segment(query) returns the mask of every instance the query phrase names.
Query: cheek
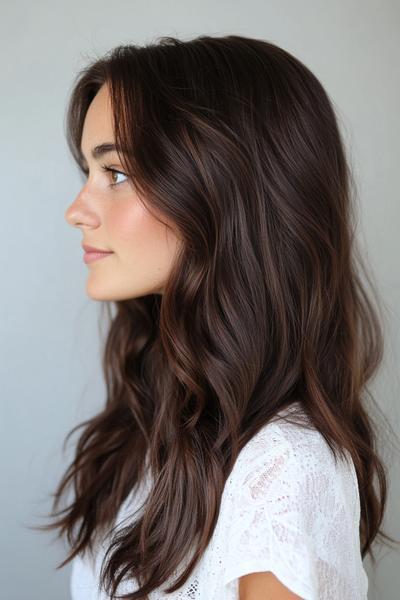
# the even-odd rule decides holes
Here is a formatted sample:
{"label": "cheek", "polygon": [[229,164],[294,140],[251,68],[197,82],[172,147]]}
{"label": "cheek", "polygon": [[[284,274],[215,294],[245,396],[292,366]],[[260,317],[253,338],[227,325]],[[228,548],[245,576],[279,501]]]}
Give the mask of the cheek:
{"label": "cheek", "polygon": [[140,240],[144,240],[148,237],[151,227],[150,215],[142,205],[138,202],[126,200],[117,204],[110,209],[107,216],[107,227],[110,238],[110,243],[115,245],[116,253],[120,249],[127,247],[132,246]]}
{"label": "cheek", "polygon": [[115,251],[121,260],[129,262],[130,266],[141,266],[163,272],[168,266],[176,250],[176,239],[172,232],[165,225],[159,221],[138,201],[127,200],[113,207],[107,215],[107,226],[110,245]]}

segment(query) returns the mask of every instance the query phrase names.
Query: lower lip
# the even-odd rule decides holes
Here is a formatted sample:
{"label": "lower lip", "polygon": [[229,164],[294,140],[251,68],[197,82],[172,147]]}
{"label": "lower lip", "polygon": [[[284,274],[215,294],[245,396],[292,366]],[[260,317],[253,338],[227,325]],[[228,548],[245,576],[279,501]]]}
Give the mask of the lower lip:
{"label": "lower lip", "polygon": [[114,253],[112,252],[106,252],[108,253],[100,252],[85,252],[83,258],[85,263],[89,263],[100,259],[110,255]]}

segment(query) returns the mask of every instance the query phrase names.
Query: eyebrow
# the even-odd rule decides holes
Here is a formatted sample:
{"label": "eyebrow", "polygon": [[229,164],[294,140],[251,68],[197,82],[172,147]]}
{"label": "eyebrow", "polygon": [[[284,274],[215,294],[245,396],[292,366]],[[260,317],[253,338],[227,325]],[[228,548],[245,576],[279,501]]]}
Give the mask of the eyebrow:
{"label": "eyebrow", "polygon": [[[94,159],[97,160],[106,154],[118,150],[118,148],[115,144],[110,142],[106,142],[99,145],[97,145],[92,149],[91,154]],[[82,151],[81,149],[81,154],[83,158],[83,161],[85,165],[87,164],[84,156]]]}

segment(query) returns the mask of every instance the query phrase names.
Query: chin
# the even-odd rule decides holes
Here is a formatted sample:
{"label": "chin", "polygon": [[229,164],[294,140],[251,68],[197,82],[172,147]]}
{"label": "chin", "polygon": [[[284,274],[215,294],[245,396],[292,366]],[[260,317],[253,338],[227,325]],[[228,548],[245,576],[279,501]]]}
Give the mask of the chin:
{"label": "chin", "polygon": [[118,290],[106,289],[103,287],[94,285],[93,282],[89,281],[86,287],[86,293],[89,298],[96,301],[117,301],[128,300],[153,294],[161,294],[162,292],[158,290],[156,291],[152,289],[146,290],[147,289],[137,290]]}
{"label": "chin", "polygon": [[88,283],[86,287],[86,292],[87,296],[93,300],[100,301],[113,301],[121,299],[118,295],[114,293],[110,290],[104,289],[104,287],[93,285],[92,281]]}

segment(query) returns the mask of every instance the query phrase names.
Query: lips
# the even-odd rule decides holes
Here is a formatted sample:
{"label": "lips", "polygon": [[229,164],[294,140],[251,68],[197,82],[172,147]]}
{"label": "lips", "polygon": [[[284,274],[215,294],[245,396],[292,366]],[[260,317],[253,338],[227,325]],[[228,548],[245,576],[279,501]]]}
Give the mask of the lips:
{"label": "lips", "polygon": [[112,253],[112,251],[109,251],[98,248],[93,247],[86,244],[82,244],[82,248],[86,251],[84,252],[92,253],[90,252],[96,253],[100,253],[105,254]]}

